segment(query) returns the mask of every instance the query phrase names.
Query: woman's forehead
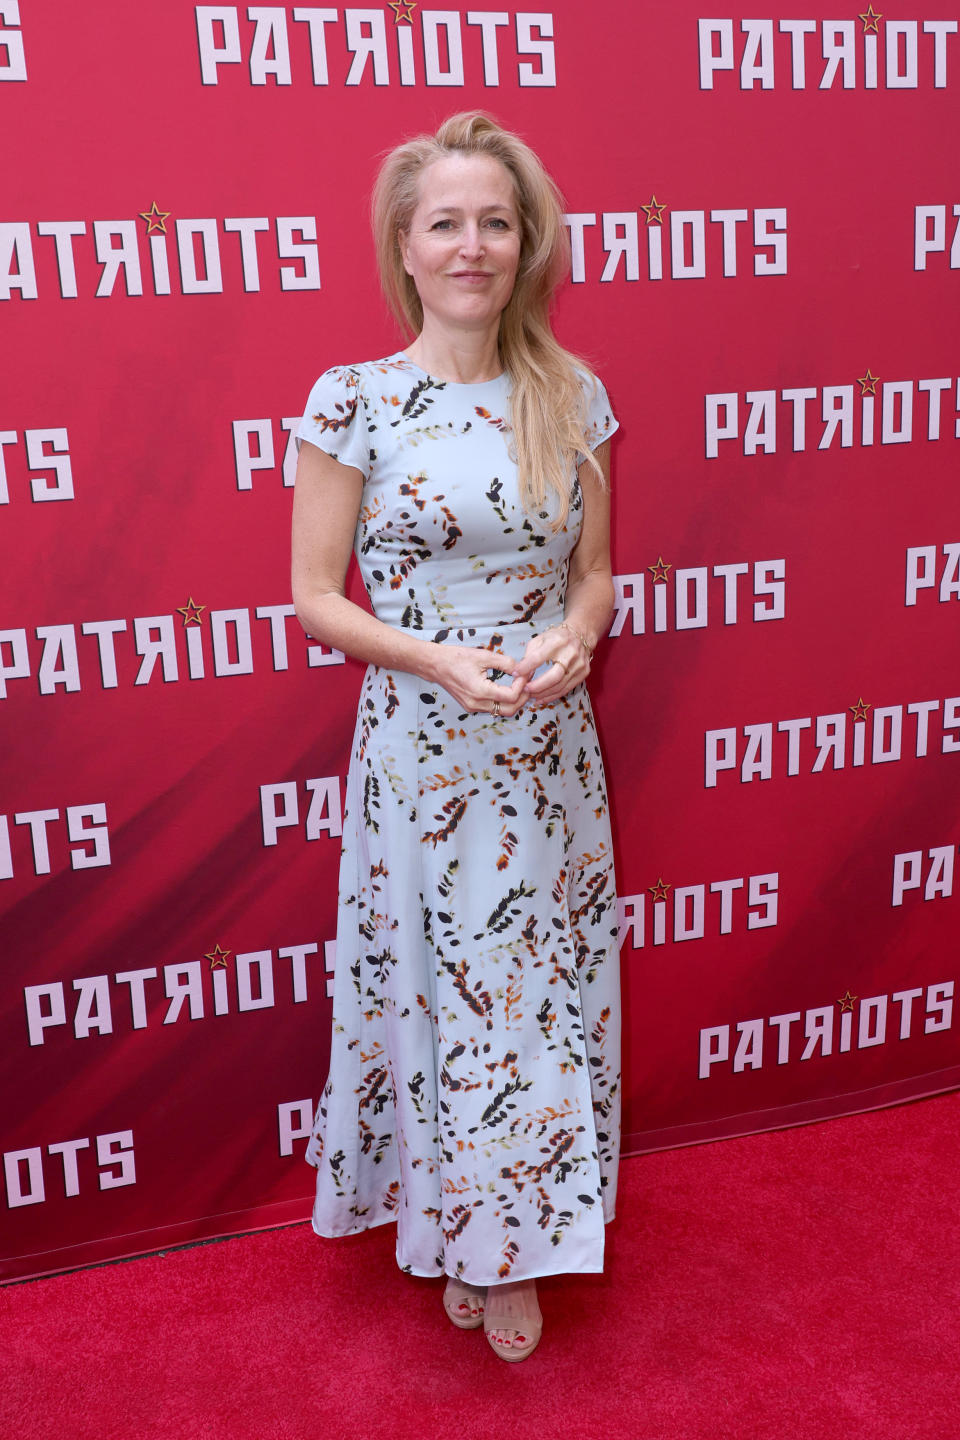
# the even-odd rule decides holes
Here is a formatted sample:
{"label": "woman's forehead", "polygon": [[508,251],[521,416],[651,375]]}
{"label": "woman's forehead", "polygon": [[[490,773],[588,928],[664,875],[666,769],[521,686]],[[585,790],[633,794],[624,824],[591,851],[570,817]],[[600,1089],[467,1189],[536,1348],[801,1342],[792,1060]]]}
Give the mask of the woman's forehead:
{"label": "woman's forehead", "polygon": [[503,163],[491,156],[455,155],[439,157],[421,172],[418,190],[418,208],[464,208],[468,205],[497,205],[515,208],[515,189],[512,176]]}

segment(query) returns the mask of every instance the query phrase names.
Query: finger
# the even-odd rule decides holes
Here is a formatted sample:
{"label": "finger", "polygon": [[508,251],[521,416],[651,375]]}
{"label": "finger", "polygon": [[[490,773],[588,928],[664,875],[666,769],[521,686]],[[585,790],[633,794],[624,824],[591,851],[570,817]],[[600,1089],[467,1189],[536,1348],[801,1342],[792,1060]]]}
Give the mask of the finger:
{"label": "finger", "polygon": [[490,712],[500,716],[509,717],[517,712],[525,702],[526,697],[520,696],[510,699],[503,696],[496,699],[483,707]]}
{"label": "finger", "polygon": [[470,707],[474,712],[492,714],[499,716],[509,716],[516,712],[524,702],[524,698],[520,690],[498,684],[491,692],[486,692],[483,696],[472,702]]}
{"label": "finger", "polygon": [[515,663],[513,673],[525,676],[532,675],[542,662],[542,660],[536,653],[531,655],[529,647],[521,659]]}
{"label": "finger", "polygon": [[555,638],[548,639],[544,636],[537,636],[528,646],[524,656],[524,661],[531,661],[534,669],[544,665],[559,663],[565,669],[569,671],[580,662],[581,657],[576,647],[570,646],[563,640],[558,644]]}
{"label": "finger", "polygon": [[510,684],[498,683],[493,684],[489,692],[491,699],[498,699],[502,705],[506,703],[515,703],[523,692],[525,683],[522,674],[514,677]]}
{"label": "finger", "polygon": [[[523,707],[524,697],[518,696],[512,700],[508,700],[505,694],[501,693],[493,700],[478,707],[481,713],[487,713],[497,718],[511,718]],[[503,691],[504,687],[498,687]]]}
{"label": "finger", "polygon": [[573,687],[566,685],[557,685],[533,692],[527,692],[525,698],[528,703],[550,703],[568,693]]}
{"label": "finger", "polygon": [[569,683],[578,683],[572,671],[564,668],[559,661],[553,661],[547,671],[537,679],[527,682],[525,688],[527,693],[541,696],[553,689],[557,689],[561,693],[569,687]]}

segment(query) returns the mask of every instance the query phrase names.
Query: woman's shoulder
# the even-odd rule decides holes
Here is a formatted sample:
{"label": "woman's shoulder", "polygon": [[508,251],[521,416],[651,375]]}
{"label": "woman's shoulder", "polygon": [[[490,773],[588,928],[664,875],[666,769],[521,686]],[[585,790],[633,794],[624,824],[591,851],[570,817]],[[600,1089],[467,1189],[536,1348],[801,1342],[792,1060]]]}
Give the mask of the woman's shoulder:
{"label": "woman's shoulder", "polygon": [[574,362],[574,369],[582,391],[588,399],[599,389],[604,389],[600,376],[584,361],[578,357]]}
{"label": "woman's shoulder", "polygon": [[335,384],[345,384],[352,387],[382,384],[384,377],[399,371],[412,375],[416,374],[416,368],[402,351],[383,358],[333,365],[322,373],[317,383],[324,381]]}
{"label": "woman's shoulder", "polygon": [[373,458],[376,437],[387,433],[387,424],[393,425],[397,406],[402,406],[404,390],[422,383],[422,372],[401,352],[380,359],[333,365],[322,373],[311,388],[303,417],[296,431],[297,442],[306,440],[368,475]]}
{"label": "woman's shoulder", "polygon": [[401,403],[402,397],[423,382],[423,374],[402,351],[382,358],[334,365],[323,372],[313,384],[308,401],[308,411],[330,411],[331,407],[340,415],[349,415],[350,420],[359,409],[366,418],[366,424],[375,425],[385,409],[392,409]]}
{"label": "woman's shoulder", "polygon": [[373,409],[392,372],[400,367],[397,362],[406,359],[402,355],[373,360],[334,364],[321,373],[312,385],[308,401],[308,410],[331,405],[348,408],[351,416],[359,403],[364,410]]}
{"label": "woman's shoulder", "polygon": [[583,408],[584,432],[591,450],[610,437],[619,427],[606,387],[600,377],[579,359],[575,367],[580,384]]}

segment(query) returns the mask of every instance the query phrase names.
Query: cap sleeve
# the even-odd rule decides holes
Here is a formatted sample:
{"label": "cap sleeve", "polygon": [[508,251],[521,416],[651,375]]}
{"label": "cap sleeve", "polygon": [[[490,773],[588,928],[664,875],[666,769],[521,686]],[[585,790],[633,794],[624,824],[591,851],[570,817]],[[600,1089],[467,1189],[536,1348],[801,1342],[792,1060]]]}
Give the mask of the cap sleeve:
{"label": "cap sleeve", "polygon": [[592,376],[584,376],[585,402],[585,433],[590,449],[594,450],[619,428],[619,423],[613,414],[606,390],[599,378]]}
{"label": "cap sleeve", "polygon": [[298,441],[306,440],[337,459],[340,463],[357,469],[367,478],[370,470],[370,449],[365,408],[356,371],[348,367],[334,367],[325,372],[316,382],[311,390],[304,415],[297,428],[296,437]]}

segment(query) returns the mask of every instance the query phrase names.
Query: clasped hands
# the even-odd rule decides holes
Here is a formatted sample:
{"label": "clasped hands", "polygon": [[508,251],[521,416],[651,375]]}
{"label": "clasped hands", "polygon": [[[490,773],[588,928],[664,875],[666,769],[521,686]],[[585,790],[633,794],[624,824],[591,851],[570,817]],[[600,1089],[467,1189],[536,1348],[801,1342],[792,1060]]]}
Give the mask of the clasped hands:
{"label": "clasped hands", "polygon": [[[583,639],[573,629],[557,624],[533,637],[528,643],[522,657],[516,661],[498,651],[462,646],[442,645],[434,659],[435,678],[466,711],[511,717],[527,704],[544,705],[555,702],[584,680],[589,673],[591,653]],[[487,674],[491,669],[513,676],[509,684],[491,680]],[[547,669],[535,679],[535,672],[546,665]]]}

